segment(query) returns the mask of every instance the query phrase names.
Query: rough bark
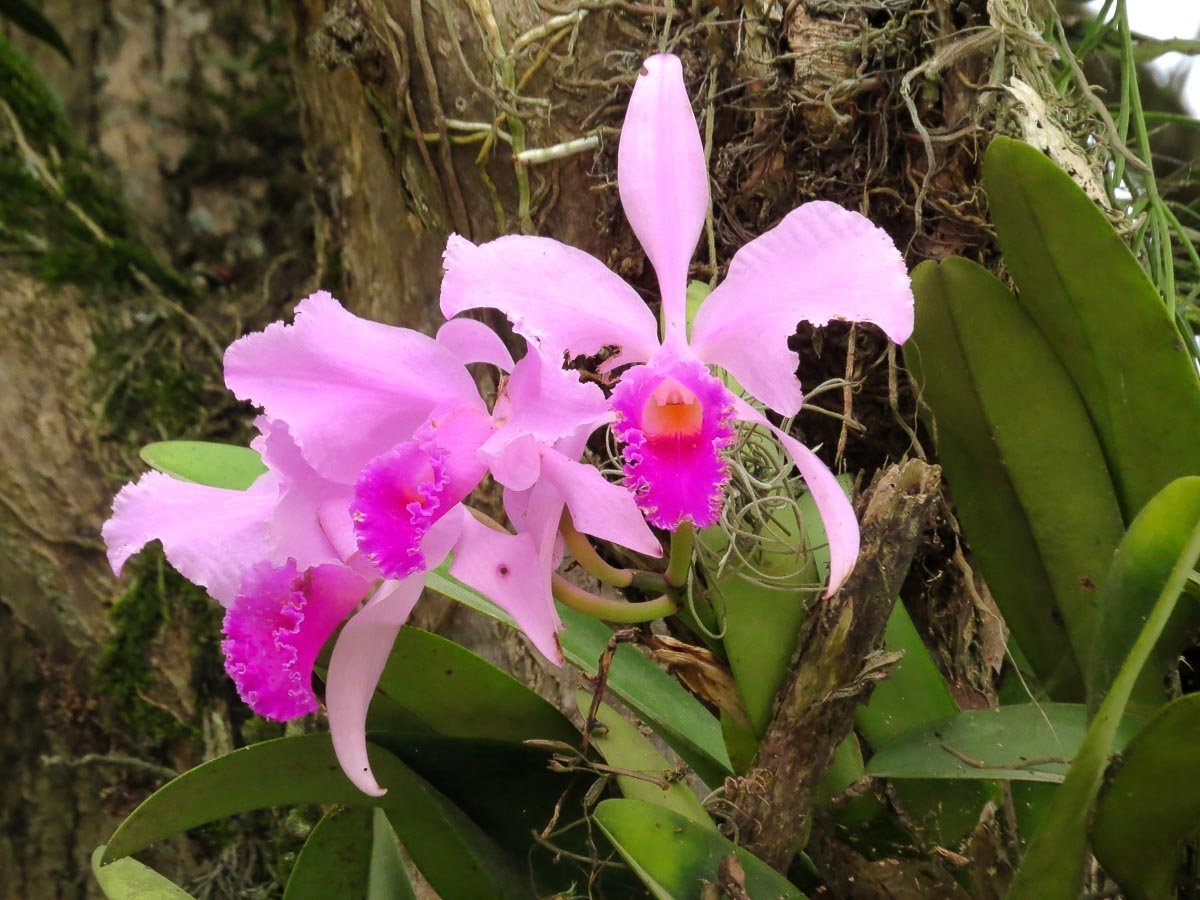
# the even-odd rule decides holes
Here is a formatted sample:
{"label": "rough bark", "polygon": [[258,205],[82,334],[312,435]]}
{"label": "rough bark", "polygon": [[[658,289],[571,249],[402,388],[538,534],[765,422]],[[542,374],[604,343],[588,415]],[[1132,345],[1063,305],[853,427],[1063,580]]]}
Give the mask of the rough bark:
{"label": "rough bark", "polygon": [[882,632],[937,500],[941,470],[914,459],[880,474],[865,495],[859,509],[863,547],[853,572],[833,599],[815,606],[802,628],[796,657],[776,703],[771,722],[747,774],[728,783],[726,793],[735,811],[734,819],[741,843],[774,867],[785,872],[807,836],[814,797],[830,766],[837,748],[853,728],[855,707],[868,699],[874,684],[885,675],[894,657],[879,651]]}

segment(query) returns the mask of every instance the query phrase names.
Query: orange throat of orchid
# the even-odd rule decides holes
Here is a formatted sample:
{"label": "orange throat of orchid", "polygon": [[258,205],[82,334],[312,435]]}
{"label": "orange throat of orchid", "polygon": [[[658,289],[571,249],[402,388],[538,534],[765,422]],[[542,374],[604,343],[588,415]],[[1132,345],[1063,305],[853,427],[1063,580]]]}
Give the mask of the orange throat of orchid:
{"label": "orange throat of orchid", "polygon": [[704,411],[696,395],[676,379],[668,375],[654,390],[642,409],[642,430],[650,438],[691,437],[701,432]]}

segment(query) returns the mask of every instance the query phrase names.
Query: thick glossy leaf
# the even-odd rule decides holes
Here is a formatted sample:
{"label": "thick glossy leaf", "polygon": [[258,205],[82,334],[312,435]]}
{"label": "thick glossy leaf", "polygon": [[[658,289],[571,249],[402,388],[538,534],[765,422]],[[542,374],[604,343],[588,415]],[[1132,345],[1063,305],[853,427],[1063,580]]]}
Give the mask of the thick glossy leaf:
{"label": "thick glossy leaf", "polygon": [[[607,684],[608,689],[626,703],[648,724],[709,784],[718,784],[733,771],[722,737],[719,721],[669,675],[632,647],[621,644],[614,655]],[[595,676],[599,659],[606,648],[613,631],[603,623],[559,604],[558,611],[565,627],[559,636],[564,655],[571,664],[589,676]],[[427,576],[427,587],[512,626],[512,620],[488,599],[438,570]]]}
{"label": "thick glossy leaf", "polygon": [[474,738],[519,742],[529,739],[538,739],[577,742],[580,736],[578,731],[560,711],[536,693],[472,652],[444,638],[414,627],[404,627],[400,632],[379,684],[380,691],[434,732],[449,737]]}
{"label": "thick glossy leaf", "polygon": [[139,454],[147,464],[160,471],[184,480],[220,488],[243,490],[249,487],[266,469],[258,453],[248,447],[196,441],[169,441],[146,445]]}
{"label": "thick glossy leaf", "polygon": [[[593,733],[593,742],[608,764],[618,769],[662,779],[668,782],[667,788],[633,775],[617,775],[617,781],[623,795],[628,798],[642,800],[672,809],[695,822],[715,827],[709,815],[690,788],[681,780],[674,768],[654,747],[647,737],[608,704],[601,704],[595,717],[602,727]],[[592,695],[585,691],[577,691],[576,700],[581,713],[589,709]]]}
{"label": "thick glossy leaf", "polygon": [[1078,391],[1034,322],[996,278],[975,263],[953,257],[940,263],[922,263],[912,277],[917,300],[916,352],[908,354],[935,420],[939,453],[964,531],[1010,629],[1052,698],[1082,699],[1082,672],[1092,636],[1096,585],[1100,583],[1123,530],[1121,515],[1099,442]]}
{"label": "thick glossy leaf", "polygon": [[297,858],[287,885],[283,900],[323,900],[336,897],[361,897],[370,900],[415,900],[415,895],[404,866],[394,834],[384,814],[379,809],[361,808],[340,808],[327,813],[309,836]]}
{"label": "thick glossy leaf", "polygon": [[1099,434],[1125,516],[1130,521],[1148,500],[1173,479],[1200,472],[1200,381],[1186,348],[1161,298],[1123,240],[1073,179],[1035,147],[1003,137],[994,139],[985,157],[984,175],[992,216],[1007,267],[1017,286],[1020,301],[1045,335],[1077,386]]}
{"label": "thick glossy leaf", "polygon": [[[723,614],[724,645],[729,663],[756,735],[761,737],[769,723],[775,697],[786,676],[801,625],[810,602],[819,595],[828,564],[825,532],[810,495],[805,494],[799,501],[800,516],[795,507],[784,506],[776,509],[760,533],[760,541],[750,553],[749,570],[734,556],[711,585],[715,608]],[[706,530],[700,537],[713,553],[726,553],[729,538],[718,527]],[[822,547],[824,560],[818,563],[817,555],[807,547]]]}
{"label": "thick glossy leaf", "polygon": [[[904,655],[894,664],[890,676],[877,684],[868,704],[858,707],[855,724],[868,745],[876,749],[886,747],[905,735],[957,714],[959,709],[926,647],[902,603],[898,602],[894,606],[884,633],[884,650]],[[895,799],[924,843],[930,845],[955,846],[976,826],[985,803],[995,798],[998,786],[987,782],[957,782],[936,779],[899,781],[891,786]]]}
{"label": "thick glossy leaf", "polygon": [[[1019,705],[963,712],[921,728],[881,748],[867,765],[867,773],[876,777],[938,779],[994,779],[1058,783],[1063,781],[1070,761],[1078,752],[1087,727],[1085,707],[1081,704],[1048,703]],[[1136,731],[1139,723],[1127,720],[1116,733],[1117,747],[1122,746]]]}
{"label": "thick glossy leaf", "polygon": [[101,864],[106,848],[102,846],[94,851],[91,861],[94,875],[105,897],[109,900],[192,900],[192,896],[158,873],[133,859],[121,859],[105,865]]}
{"label": "thick glossy leaf", "polygon": [[1092,827],[1092,848],[1098,860],[1131,900],[1167,900],[1174,896],[1172,887],[1181,859],[1184,842],[1200,828],[1200,693],[1185,696],[1164,707],[1132,740],[1120,758],[1112,765],[1098,799]]}
{"label": "thick glossy leaf", "polygon": [[755,900],[778,900],[804,897],[797,888],[748,851],[735,845],[707,826],[696,824],[678,813],[660,806],[633,799],[605,800],[595,810],[595,820],[653,895],[661,900],[700,900],[706,884],[717,885],[719,865],[727,857],[734,854],[745,871],[745,892]]}
{"label": "thick glossy leaf", "polygon": [[255,809],[306,803],[338,803],[350,806],[381,806],[421,872],[442,896],[478,896],[516,898],[527,896],[528,884],[519,876],[520,866],[478,828],[462,811],[388,751],[372,746],[371,761],[375,775],[389,791],[383,798],[371,798],[358,791],[340,771],[327,735],[306,735],[269,741],[244,748],[195,768],[156,791],[127,817],[110,840],[104,855],[105,862],[125,857],[159,840],[210,822]]}
{"label": "thick glossy leaf", "polygon": [[69,62],[73,64],[73,58],[69,48],[58,29],[45,15],[36,3],[25,0],[0,0],[0,19],[8,20],[31,36],[45,43],[54,49]]}
{"label": "thick glossy leaf", "polygon": [[[1115,557],[1106,584],[1109,601],[1149,609],[1147,620],[1089,727],[1079,751],[1043,823],[1031,843],[1010,891],[1009,900],[1033,900],[1076,896],[1080,888],[1085,857],[1088,816],[1096,798],[1111,751],[1118,738],[1118,726],[1139,677],[1169,621],[1189,575],[1200,558],[1200,477],[1181,478],[1160,491],[1144,508],[1131,525]],[[1153,603],[1132,593],[1154,596]]]}

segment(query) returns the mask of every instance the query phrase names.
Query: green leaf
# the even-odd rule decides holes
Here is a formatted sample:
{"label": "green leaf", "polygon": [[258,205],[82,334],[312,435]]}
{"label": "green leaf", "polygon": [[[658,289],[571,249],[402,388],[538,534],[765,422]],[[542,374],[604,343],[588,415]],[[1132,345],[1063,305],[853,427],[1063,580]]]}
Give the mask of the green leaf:
{"label": "green leaf", "polygon": [[414,627],[401,629],[379,683],[380,691],[435,732],[448,737],[479,738],[517,742],[533,739],[579,742],[579,732],[561,712],[538,694],[470,651],[444,638]]}
{"label": "green leaf", "polygon": [[383,809],[420,871],[442,896],[527,897],[529,884],[519,875],[519,866],[456,806],[393,755],[380,747],[371,747],[371,764],[379,782],[389,790],[382,798],[371,798],[357,790],[341,772],[327,735],[306,735],[269,741],[244,748],[193,769],[160,788],[131,813],[113,835],[102,858],[107,862],[125,857],[157,841],[207,823],[255,809],[311,803],[338,803],[350,806],[378,806]]}
{"label": "green leaf", "polygon": [[38,6],[28,0],[0,0],[0,17],[8,20],[23,31],[53,48],[70,63],[74,62],[70,49],[57,28],[44,14]]}
{"label": "green leaf", "polygon": [[[1110,602],[1126,603],[1150,610],[1146,622],[1096,714],[1048,814],[1031,843],[1008,895],[1009,900],[1036,900],[1076,896],[1081,885],[1085,855],[1088,816],[1097,795],[1122,716],[1139,677],[1169,621],[1189,575],[1200,558],[1200,476],[1177,479],[1157,494],[1134,520],[1115,557],[1105,587]],[[1152,604],[1134,594],[1155,597]]]}
{"label": "green leaf", "polygon": [[415,900],[415,894],[404,867],[394,835],[382,810],[366,808],[340,808],[326,814],[312,832],[298,856],[287,884],[284,900],[322,900],[335,897],[361,897],[371,900]]}
{"label": "green leaf", "polygon": [[245,490],[261,475],[267,471],[258,453],[251,448],[210,442],[190,441],[169,441],[146,445],[139,454],[145,462],[157,470],[184,480],[219,488]]}
{"label": "green leaf", "polygon": [[106,850],[105,846],[100,846],[93,852],[91,860],[94,875],[104,895],[109,900],[192,900],[192,896],[158,873],[133,859],[122,859],[102,865]]}
{"label": "green leaf", "polygon": [[734,854],[745,872],[745,892],[755,900],[803,899],[803,894],[784,878],[748,851],[732,843],[710,828],[693,822],[676,812],[657,805],[634,799],[611,799],[600,803],[595,812],[595,820],[653,895],[660,900],[699,900],[705,884],[717,884],[719,866],[726,857]]}
{"label": "green leaf", "polygon": [[1133,738],[1120,759],[1112,765],[1098,799],[1091,832],[1093,850],[1098,860],[1131,900],[1169,900],[1175,895],[1172,889],[1186,841],[1200,828],[1200,718],[1200,694],[1189,694],[1167,705]]}
{"label": "green leaf", "polygon": [[[761,738],[770,721],[774,700],[787,674],[809,602],[818,595],[827,563],[819,566],[815,553],[806,548],[826,545],[825,531],[809,493],[799,499],[800,516],[794,506],[777,507],[762,529],[750,556],[750,570],[734,556],[710,583],[715,606],[724,612],[724,645],[734,678],[757,736]],[[700,537],[712,553],[724,553],[729,543],[727,535],[717,526],[703,531]],[[763,576],[772,579],[769,587],[763,583]]]}
{"label": "green leaf", "polygon": [[[708,813],[692,791],[678,776],[673,767],[638,729],[611,707],[602,703],[597,711],[596,720],[604,727],[593,732],[593,742],[608,764],[618,769],[644,774],[670,781],[666,789],[652,782],[634,776],[618,775],[617,780],[623,795],[628,798],[641,800],[671,809],[695,822],[715,827]],[[576,694],[576,702],[582,713],[590,708],[593,695],[580,689]]]}
{"label": "green leaf", "polygon": [[1200,472],[1200,380],[1179,333],[1157,291],[1122,238],[1072,178],[1036,148],[1001,136],[992,141],[985,158],[983,179],[1006,266],[1018,288],[1020,302],[1036,322],[1076,384],[1099,435],[1127,522],[1170,480]]}
{"label": "green leaf", "polygon": [[1051,697],[1082,700],[1082,672],[1092,637],[1096,585],[1100,583],[1124,528],[1104,456],[1078,391],[1034,322],[993,275],[970,261],[952,258],[939,263],[925,262],[914,271],[913,280],[917,300],[916,353],[907,354],[935,418],[939,454],[967,537],[1007,624]]}
{"label": "green leaf", "polygon": [[[877,777],[939,779],[991,779],[1059,783],[1063,781],[1070,761],[1078,753],[1087,727],[1086,710],[1082,704],[1047,703],[1018,705],[963,712],[929,724],[879,749],[867,765],[867,773]],[[1115,735],[1119,746],[1127,741],[1137,729],[1138,722],[1126,721]]]}
{"label": "green leaf", "polygon": [[[710,785],[719,784],[733,771],[722,737],[719,721],[673,678],[632,647],[623,644],[618,646],[609,670],[608,689],[625,702],[648,724]],[[559,604],[557,610],[565,626],[559,637],[566,660],[590,677],[596,674],[598,661],[606,648],[613,631],[601,622]],[[429,588],[513,626],[512,619],[487,598],[449,577],[441,569],[428,573],[426,584]]]}
{"label": "green leaf", "polygon": [[[859,706],[856,712],[856,726],[869,746],[876,749],[885,747],[902,737],[940,720],[958,715],[959,708],[902,603],[898,602],[893,607],[884,633],[884,651],[904,654],[893,666],[889,677],[877,683],[868,704]],[[997,785],[978,782],[965,783],[937,780],[905,780],[891,786],[895,799],[925,844],[951,846],[959,844],[975,827],[985,804],[996,797]]]}

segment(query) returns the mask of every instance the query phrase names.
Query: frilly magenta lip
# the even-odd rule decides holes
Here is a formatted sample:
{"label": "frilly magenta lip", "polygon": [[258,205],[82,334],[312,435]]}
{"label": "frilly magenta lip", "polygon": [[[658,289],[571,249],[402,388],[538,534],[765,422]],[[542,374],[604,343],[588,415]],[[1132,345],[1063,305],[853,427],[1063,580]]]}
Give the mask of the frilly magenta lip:
{"label": "frilly magenta lip", "polygon": [[612,430],[622,445],[625,485],[633,491],[650,524],[667,529],[674,529],[686,520],[701,528],[716,523],[729,473],[722,451],[735,439],[731,393],[696,359],[656,359],[625,373],[610,399],[617,418]]}

